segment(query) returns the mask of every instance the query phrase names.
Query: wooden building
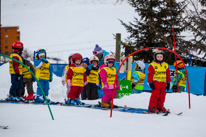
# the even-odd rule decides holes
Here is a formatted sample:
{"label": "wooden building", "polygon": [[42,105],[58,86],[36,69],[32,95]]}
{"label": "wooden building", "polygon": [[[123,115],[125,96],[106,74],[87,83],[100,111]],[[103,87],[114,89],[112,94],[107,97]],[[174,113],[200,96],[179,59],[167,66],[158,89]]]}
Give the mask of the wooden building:
{"label": "wooden building", "polygon": [[1,27],[1,51],[0,49],[1,54],[8,55],[10,55],[12,52],[12,44],[15,42],[20,41],[20,31],[18,31],[19,27],[17,26],[9,26],[7,27]]}

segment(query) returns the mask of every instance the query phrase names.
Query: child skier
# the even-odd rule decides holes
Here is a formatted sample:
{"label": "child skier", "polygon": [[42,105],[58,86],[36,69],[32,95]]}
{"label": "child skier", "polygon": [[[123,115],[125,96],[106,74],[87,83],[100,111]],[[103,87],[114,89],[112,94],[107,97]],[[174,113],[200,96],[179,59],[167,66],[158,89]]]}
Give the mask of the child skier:
{"label": "child skier", "polygon": [[[184,66],[182,62],[183,61],[178,60],[180,61],[177,61],[178,78],[179,92],[179,93],[184,92],[184,91],[186,87],[186,78],[187,80],[186,76],[186,72],[184,68]],[[174,91],[172,92],[178,92],[177,85],[177,79],[176,72],[175,72],[173,84],[172,90]],[[176,63],[175,61],[173,66],[176,67]]]}
{"label": "child skier", "polygon": [[71,87],[67,84],[67,75],[69,68],[70,64],[71,66],[73,53],[69,55],[68,60],[68,64],[64,69],[62,76],[62,85],[64,86],[66,83],[67,90],[66,94],[67,96],[69,92]]}
{"label": "child skier", "polygon": [[135,62],[136,63],[134,68],[135,72],[133,73],[132,78],[131,80],[132,84],[133,93],[142,93],[142,92],[144,85],[144,80],[146,75],[144,74],[145,64],[141,61],[140,60]]}
{"label": "child skier", "polygon": [[99,60],[98,57],[94,56],[92,56],[89,61],[90,61],[90,64],[86,70],[87,80],[88,84],[87,85],[87,94],[88,100],[93,100],[98,99],[98,92],[97,92],[99,85],[99,74],[100,70],[98,64]]}
{"label": "child skier", "polygon": [[[33,87],[33,81],[34,79],[32,75],[29,70],[25,67],[24,66],[22,70],[23,76],[23,85],[21,91],[21,97],[24,98],[25,89],[25,85],[27,88],[28,96],[26,98],[27,101],[32,100],[34,100],[33,92],[34,94]],[[33,66],[29,61],[25,59],[24,62],[24,63],[35,75],[35,70]]]}
{"label": "child skier", "polygon": [[[87,83],[83,88],[82,92],[81,93],[81,98],[82,100],[86,100],[88,96],[87,95]],[[86,56],[86,58],[83,58],[82,61],[82,68],[83,66],[85,70],[86,70],[89,64],[89,60]]]}
{"label": "child skier", "polygon": [[[48,99],[49,91],[49,82],[52,82],[53,78],[52,77],[53,73],[52,75],[52,69],[50,65],[50,62],[46,59],[47,55],[46,57],[46,51],[43,49],[39,49],[36,53],[35,57],[37,57],[34,60],[35,70],[35,74],[40,83],[42,88],[43,88],[45,94],[48,101],[49,103],[50,101],[49,97]],[[37,82],[37,95],[35,101],[37,102],[41,102],[42,104],[45,100],[45,97],[44,99],[43,94],[40,87]]]}
{"label": "child skier", "polygon": [[[8,99],[8,100],[15,101],[24,101],[24,100],[21,96],[21,90],[23,82],[22,71],[22,65],[19,63],[11,59],[9,59],[9,70],[11,77],[11,84],[12,84],[10,88]],[[23,49],[23,43],[19,42],[15,42],[14,44],[13,42],[12,48],[13,52],[10,56],[10,57],[15,59],[21,62],[22,64],[23,62],[23,58],[21,56]]]}
{"label": "child skier", "polygon": [[81,64],[82,60],[82,55],[78,53],[76,53],[72,56],[72,61],[74,62],[70,65],[67,76],[68,81],[68,85],[72,88],[71,89],[68,95],[68,99],[66,103],[69,104],[82,104],[80,100],[79,101],[79,96],[87,82],[86,79],[85,69],[83,68]]}
{"label": "child skier", "polygon": [[167,111],[168,111],[164,106],[165,99],[166,95],[166,90],[168,91],[170,87],[171,78],[170,77],[170,70],[167,63],[163,61],[165,61],[165,55],[163,51],[157,50],[159,51],[155,51],[154,56],[154,62],[151,63],[148,68],[148,82],[152,91],[149,104],[148,113],[156,113],[158,114],[160,112],[164,113]]}
{"label": "child skier", "polygon": [[[116,69],[113,67],[115,63],[115,59],[114,55],[110,54],[108,55],[106,55],[104,59],[105,66],[101,68],[100,75],[101,80],[103,85],[103,90],[105,94],[102,98],[101,107],[106,107],[106,108],[111,106],[112,97],[114,84],[116,75]],[[114,94],[115,97],[117,93],[117,90],[119,90],[119,83],[117,78]],[[112,105],[115,107],[117,106]]]}

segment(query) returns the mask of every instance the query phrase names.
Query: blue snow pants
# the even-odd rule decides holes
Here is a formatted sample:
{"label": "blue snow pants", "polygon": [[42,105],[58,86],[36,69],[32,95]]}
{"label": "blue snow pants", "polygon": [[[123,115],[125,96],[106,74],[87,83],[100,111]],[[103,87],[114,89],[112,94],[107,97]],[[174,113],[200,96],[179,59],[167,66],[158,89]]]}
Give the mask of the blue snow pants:
{"label": "blue snow pants", "polygon": [[13,85],[11,85],[9,93],[13,96],[16,97],[16,96],[20,97],[21,95],[20,96],[22,85],[23,87],[23,77],[24,76],[20,75],[20,80],[18,80],[16,74],[11,74],[11,84]]}
{"label": "blue snow pants", "polygon": [[[42,89],[43,89],[46,96],[49,94],[49,89],[50,89],[49,85],[49,81],[47,81],[49,80],[39,79],[39,83],[41,84]],[[38,83],[37,84],[37,95],[41,95],[39,96],[43,95],[43,94],[40,87]]]}

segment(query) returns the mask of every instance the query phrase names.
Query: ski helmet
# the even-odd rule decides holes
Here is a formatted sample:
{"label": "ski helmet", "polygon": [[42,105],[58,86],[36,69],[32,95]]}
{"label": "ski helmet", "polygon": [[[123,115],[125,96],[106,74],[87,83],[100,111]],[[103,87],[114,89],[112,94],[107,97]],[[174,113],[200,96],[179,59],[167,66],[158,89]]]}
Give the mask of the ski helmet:
{"label": "ski helmet", "polygon": [[155,50],[154,57],[154,61],[159,62],[156,58],[157,53],[158,54],[162,54],[163,55],[163,59],[162,62],[166,61],[165,60],[165,53],[161,50],[157,50],[156,52]]}
{"label": "ski helmet", "polygon": [[17,51],[22,52],[23,48],[23,43],[21,42],[15,42],[14,44],[13,42],[12,49],[14,49],[14,51],[19,52]]}
{"label": "ski helmet", "polygon": [[46,57],[46,50],[42,49],[40,49],[36,51],[36,55],[35,55],[37,59],[41,59],[40,58],[41,55],[45,55],[45,59]]}
{"label": "ski helmet", "polygon": [[[139,60],[135,62],[139,67],[140,70],[144,70],[145,69],[145,65],[143,61]],[[138,68],[135,69],[138,70]]]}
{"label": "ski helmet", "polygon": [[75,59],[78,59],[82,61],[82,59],[83,59],[81,54],[77,53],[76,53],[72,56],[72,60],[74,64],[75,63]]}
{"label": "ski helmet", "polygon": [[68,56],[68,60],[75,54],[73,53]]}
{"label": "ski helmet", "polygon": [[184,66],[182,61],[180,60],[179,60],[176,62],[178,63],[174,62],[173,66],[176,67],[176,64],[177,64],[178,69],[179,68],[183,68]]}
{"label": "ski helmet", "polygon": [[114,55],[110,54],[108,56],[107,54],[104,58],[104,64],[107,65],[109,63],[106,61],[110,60],[114,60],[115,62],[115,58]]}
{"label": "ski helmet", "polygon": [[87,63],[85,64],[89,65],[89,58],[85,57],[87,58],[83,58],[82,61],[82,63]]}
{"label": "ski helmet", "polygon": [[92,56],[89,60],[90,64],[92,64],[92,61],[97,61],[99,64],[99,58],[96,56]]}

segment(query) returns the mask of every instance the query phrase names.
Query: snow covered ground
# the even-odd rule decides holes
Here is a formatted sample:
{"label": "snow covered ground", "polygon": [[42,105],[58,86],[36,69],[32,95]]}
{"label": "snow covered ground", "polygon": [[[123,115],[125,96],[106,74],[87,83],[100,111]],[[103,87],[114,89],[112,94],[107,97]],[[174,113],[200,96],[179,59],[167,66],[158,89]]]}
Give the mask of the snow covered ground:
{"label": "snow covered ground", "polygon": [[[52,137],[76,136],[83,137],[124,137],[126,136],[131,137],[135,136],[146,137],[158,137],[162,136],[173,137],[205,137],[206,133],[205,127],[206,123],[206,96],[198,96],[191,94],[191,109],[189,109],[188,98],[188,93],[168,93],[166,98],[165,107],[171,109],[171,115],[164,117],[160,115],[136,114],[117,112],[113,111],[113,117],[110,119],[110,111],[97,110],[93,109],[58,106],[50,106],[54,117],[53,121],[51,117],[47,105],[37,105],[11,104],[4,104],[0,103],[0,126],[9,126],[9,129],[0,129],[0,137],[11,137],[15,136],[22,137],[35,137],[39,136]],[[114,99],[114,104],[122,106],[127,105],[128,107],[147,108],[151,94],[143,92],[142,94],[135,94],[121,98],[123,99]],[[54,81],[50,83],[50,96],[51,100],[63,102],[66,94],[66,88],[60,84],[61,78],[54,76]],[[1,78],[0,87],[0,99],[6,98],[10,88],[10,77],[8,69],[9,67],[8,63],[0,66],[0,74]],[[100,99],[92,101],[84,101],[85,103],[96,104]],[[174,115],[180,112],[184,113],[180,116]],[[33,87],[36,92],[36,81]]]}

